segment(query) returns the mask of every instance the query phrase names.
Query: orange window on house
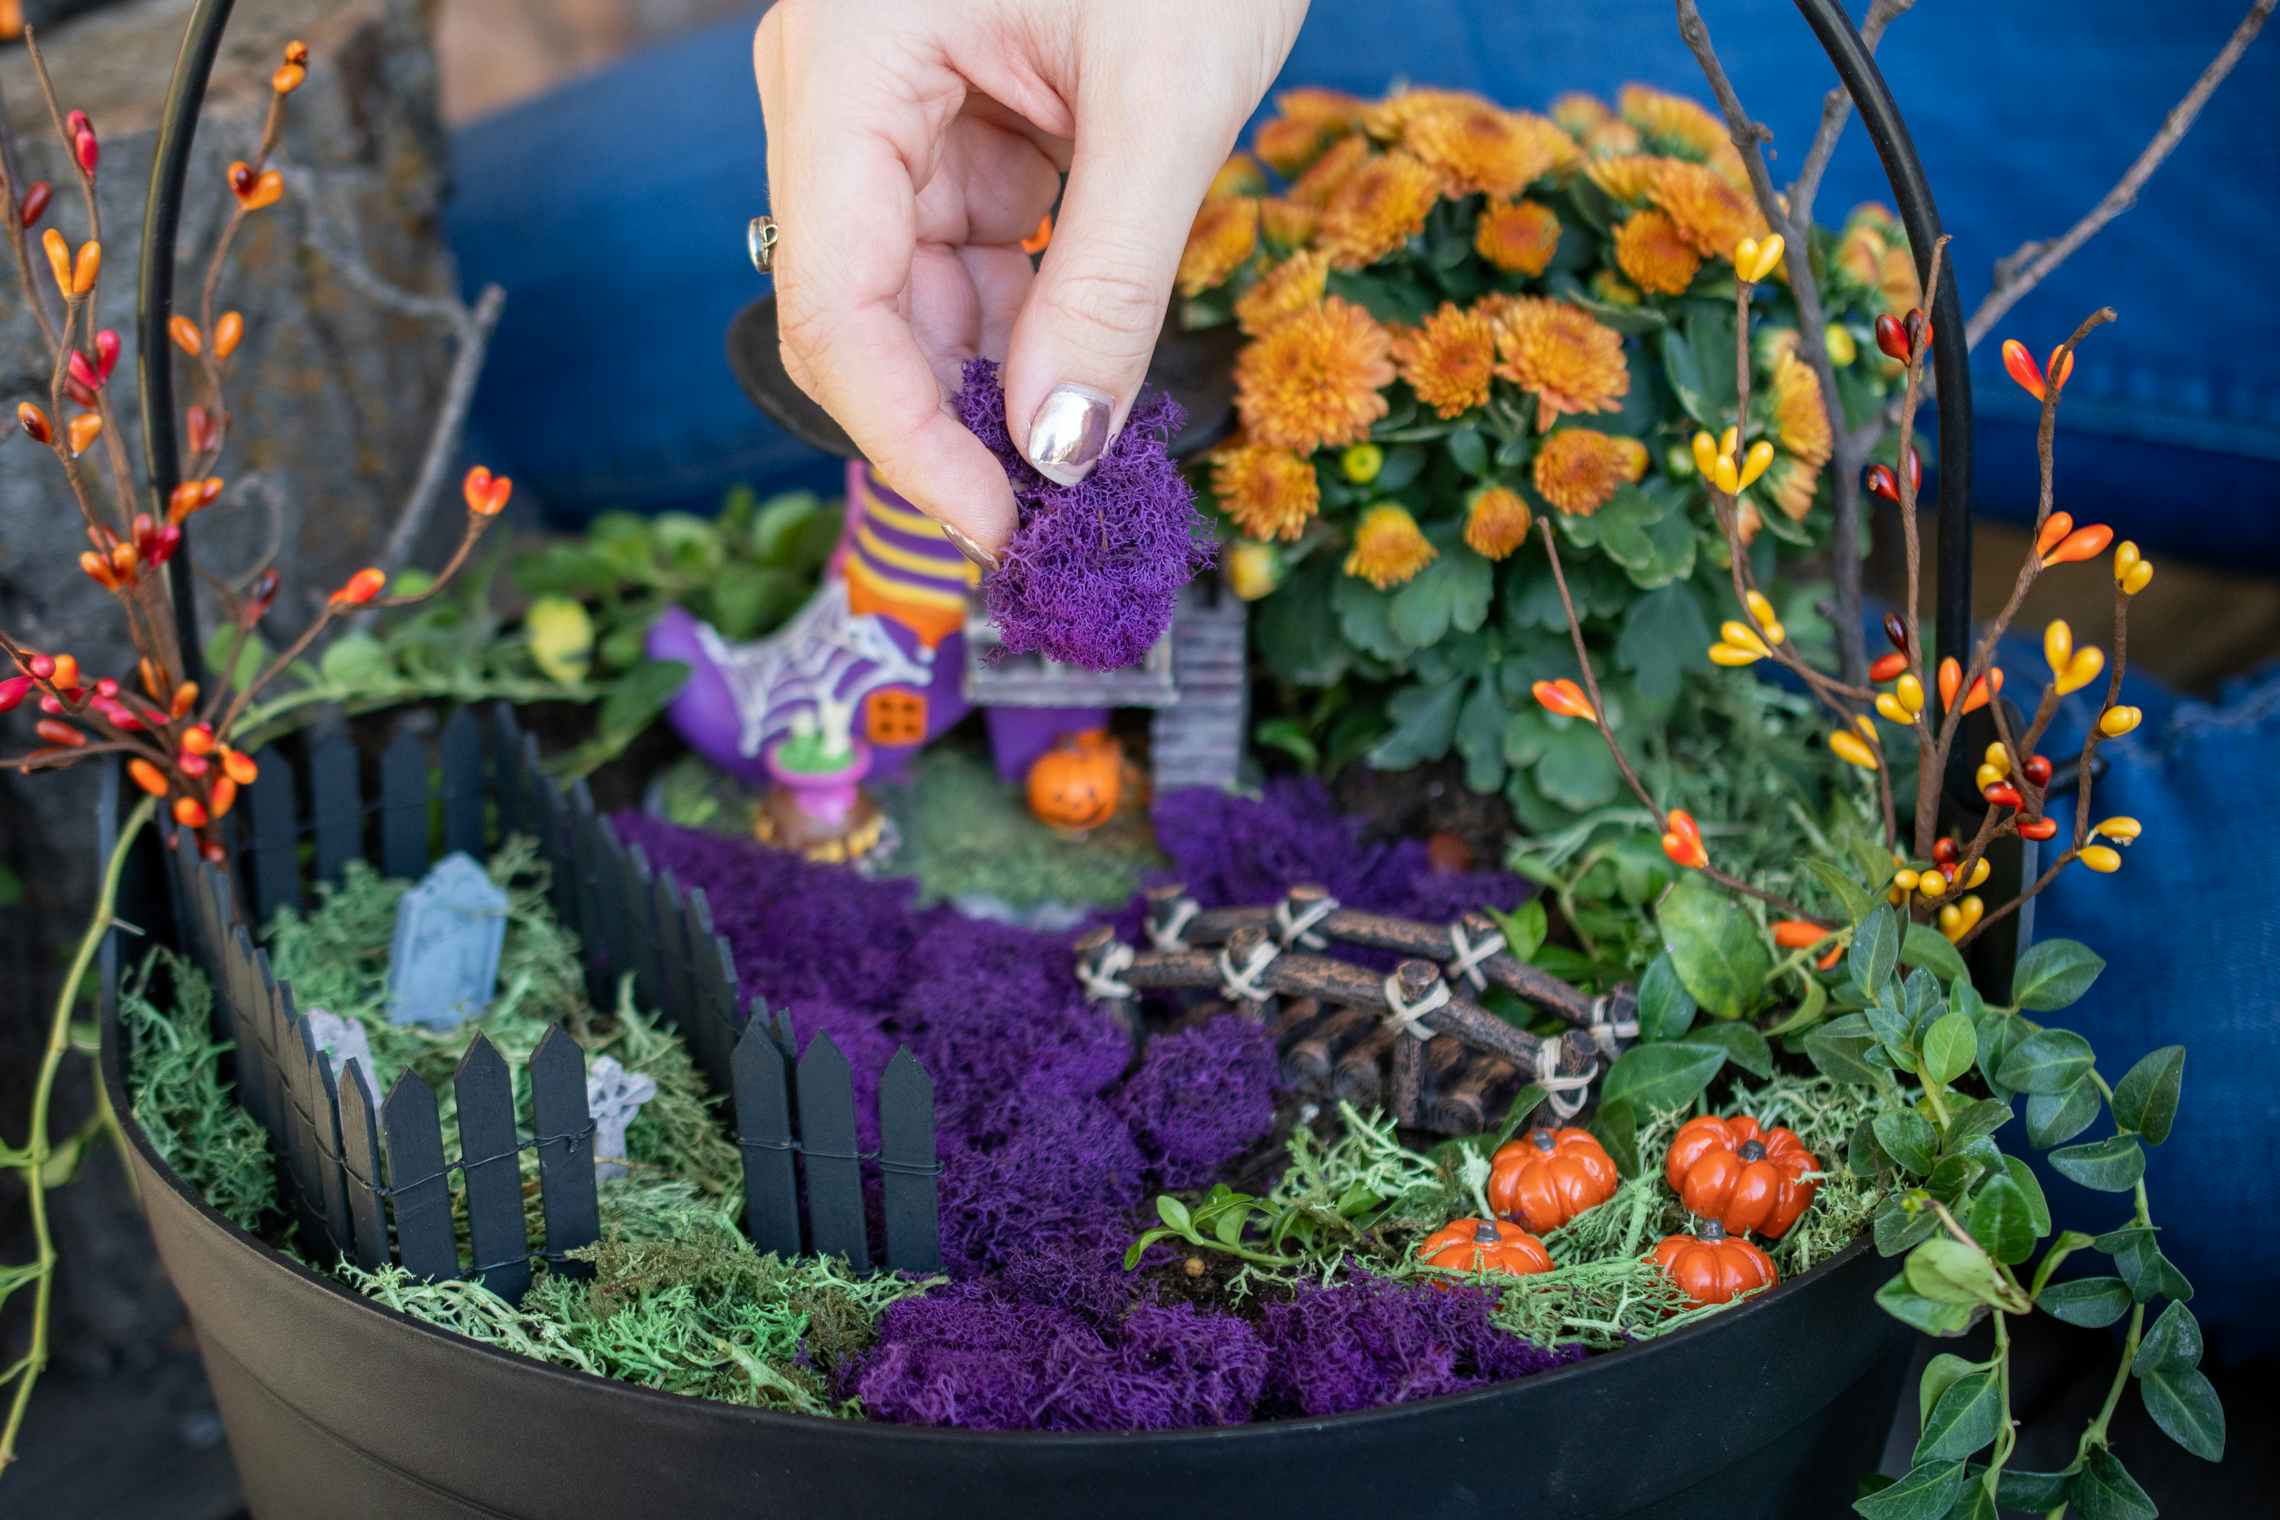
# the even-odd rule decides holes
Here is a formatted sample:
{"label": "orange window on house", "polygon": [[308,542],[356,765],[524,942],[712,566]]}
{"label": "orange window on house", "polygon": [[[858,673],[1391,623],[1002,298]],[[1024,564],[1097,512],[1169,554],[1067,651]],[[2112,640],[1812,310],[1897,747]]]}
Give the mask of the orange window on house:
{"label": "orange window on house", "polygon": [[923,694],[906,689],[889,688],[873,692],[866,700],[866,729],[869,742],[884,745],[909,745],[921,743],[926,735],[926,699]]}

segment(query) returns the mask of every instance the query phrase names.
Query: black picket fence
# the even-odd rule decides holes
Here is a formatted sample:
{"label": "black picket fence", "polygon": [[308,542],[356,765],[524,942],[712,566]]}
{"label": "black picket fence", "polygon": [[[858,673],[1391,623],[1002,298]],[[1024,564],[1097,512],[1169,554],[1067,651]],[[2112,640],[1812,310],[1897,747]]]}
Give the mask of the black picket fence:
{"label": "black picket fence", "polygon": [[[843,1255],[859,1270],[875,1263],[865,1204],[865,1166],[876,1167],[882,1206],[884,1266],[922,1273],[939,1267],[939,1174],[932,1079],[905,1048],[890,1061],[878,1084],[879,1151],[861,1152],[850,1063],[825,1035],[798,1056],[789,1019],[744,995],[702,889],[686,890],[617,838],[580,781],[564,788],[541,772],[535,744],[501,704],[482,721],[460,709],[436,733],[400,732],[378,759],[378,798],[367,798],[359,750],[342,734],[315,740],[299,758],[271,748],[232,825],[230,865],[204,861],[187,831],[174,833],[167,854],[186,949],[214,982],[216,1035],[231,1042],[239,1102],[267,1131],[304,1254],[323,1260],[335,1251],[369,1270],[389,1261],[425,1278],[477,1277],[510,1300],[527,1288],[534,1259],[575,1272],[567,1253],[599,1238],[593,1140],[583,1050],[558,1027],[529,1055],[530,1133],[523,1133],[508,1061],[477,1031],[453,1074],[458,1150],[448,1154],[436,1091],[407,1071],[379,1102],[357,1060],[336,1068],[251,932],[281,906],[302,907],[319,883],[339,881],[350,860],[369,859],[387,877],[420,877],[438,846],[481,858],[516,834],[534,838],[551,871],[551,905],[580,941],[591,1002],[611,1008],[621,976],[633,974],[638,1002],[676,1024],[698,1068],[733,1117],[744,1164],[745,1232],[760,1251]],[[534,1253],[525,1222],[519,1157],[536,1151],[544,1240]],[[451,1180],[457,1174],[472,1260],[461,1263]]]}

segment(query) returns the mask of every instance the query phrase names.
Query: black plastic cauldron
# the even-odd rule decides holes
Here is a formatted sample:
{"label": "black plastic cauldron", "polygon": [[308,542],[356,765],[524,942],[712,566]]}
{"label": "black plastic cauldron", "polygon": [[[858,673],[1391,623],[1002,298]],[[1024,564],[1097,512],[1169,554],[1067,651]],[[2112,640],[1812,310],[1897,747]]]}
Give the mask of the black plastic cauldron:
{"label": "black plastic cauldron", "polygon": [[[138,1186],[163,1263],[189,1310],[249,1504],[259,1518],[626,1517],[1040,1515],[1151,1516],[1197,1505],[1254,1518],[1379,1513],[1405,1516],[1786,1517],[1843,1513],[1857,1477],[1876,1466],[1910,1359],[1908,1332],[1873,1302],[1890,1269],[1864,1243],[1741,1307],[1669,1337],[1521,1381],[1389,1409],[1220,1430],[1092,1435],[970,1432],[830,1421],[663,1395],[511,1356],[391,1312],[308,1270],[217,1216],[157,1154],[132,1115],[114,998],[105,998],[102,1080],[126,1130]],[[142,255],[141,363],[150,476],[161,498],[175,481],[174,411],[165,327],[172,308],[172,253],[191,133],[232,0],[203,0],[194,9],[163,120]],[[1935,208],[1891,96],[1838,0],[1797,0],[1859,106],[1921,264],[1940,232]],[[1939,646],[1963,648],[1969,611],[1969,383],[1962,344],[1940,344]],[[149,838],[120,912],[164,943],[175,941]],[[1952,274],[1933,295],[1937,330],[1964,331]],[[178,609],[190,608],[187,552],[174,559]],[[106,949],[109,988],[116,990],[117,944]]]}

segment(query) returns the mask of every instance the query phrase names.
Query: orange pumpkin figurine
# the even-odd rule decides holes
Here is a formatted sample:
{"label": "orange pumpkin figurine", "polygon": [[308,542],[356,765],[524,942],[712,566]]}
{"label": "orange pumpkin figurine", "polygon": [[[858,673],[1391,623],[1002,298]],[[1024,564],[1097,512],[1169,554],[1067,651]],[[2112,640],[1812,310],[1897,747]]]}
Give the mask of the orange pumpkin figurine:
{"label": "orange pumpkin figurine", "polygon": [[1810,1203],[1819,1183],[1801,1179],[1820,1170],[1818,1161],[1791,1130],[1779,1127],[1762,1131],[1753,1116],[1739,1114],[1730,1118],[1699,1116],[1679,1128],[1666,1156],[1666,1177],[1689,1213],[1719,1222],[1731,1235],[1752,1231],[1776,1240],[1786,1233]]}
{"label": "orange pumpkin figurine", "polygon": [[1488,1202],[1498,1216],[1518,1219],[1531,1231],[1540,1234],[1554,1230],[1611,1196],[1620,1182],[1616,1166],[1598,1141],[1584,1129],[1572,1127],[1554,1129],[1538,1127],[1496,1149],[1488,1185]]}
{"label": "orange pumpkin figurine", "polygon": [[1067,738],[1031,764],[1026,783],[1028,801],[1034,816],[1053,827],[1080,832],[1100,826],[1115,814],[1121,797],[1123,759],[1121,747],[1103,731],[1094,728]]}
{"label": "orange pumpkin figurine", "polygon": [[1726,1303],[1746,1292],[1776,1284],[1778,1273],[1765,1251],[1744,1239],[1731,1237],[1716,1219],[1702,1221],[1696,1233],[1665,1236],[1655,1247],[1650,1257],[1696,1306]]}
{"label": "orange pumpkin figurine", "polygon": [[1477,1218],[1459,1218],[1427,1237],[1418,1249],[1421,1263],[1464,1273],[1496,1273],[1519,1276],[1551,1271],[1554,1263],[1539,1239],[1511,1223]]}

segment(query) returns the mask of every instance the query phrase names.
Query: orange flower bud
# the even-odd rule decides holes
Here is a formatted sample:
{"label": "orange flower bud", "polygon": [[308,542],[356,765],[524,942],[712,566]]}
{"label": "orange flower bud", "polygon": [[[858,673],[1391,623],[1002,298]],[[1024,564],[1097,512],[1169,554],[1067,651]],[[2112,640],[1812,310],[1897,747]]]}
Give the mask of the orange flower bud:
{"label": "orange flower bud", "polygon": [[197,325],[184,315],[176,314],[170,317],[168,326],[170,338],[183,352],[196,358],[202,353],[204,345],[202,335]]}
{"label": "orange flower bud", "polygon": [[[1968,713],[1986,705],[1991,694],[1999,694],[2004,682],[2004,675],[2000,668],[1993,668],[1974,681],[1962,704],[1962,711]],[[1942,660],[1937,671],[1937,683],[1943,711],[1954,705],[1957,691],[1961,683],[1961,667],[1952,656]]]}
{"label": "orange flower bud", "polygon": [[138,658],[137,670],[139,678],[146,694],[155,700],[164,700],[159,669],[149,658]]}
{"label": "orange flower bud", "polygon": [[2038,557],[2049,554],[2073,530],[2074,521],[2070,513],[2063,511],[2053,511],[2044,521],[2037,534],[2035,550]]}
{"label": "orange flower bud", "polygon": [[79,456],[99,438],[103,430],[103,421],[99,414],[90,412],[73,416],[68,425],[68,441],[71,454],[75,457]]}
{"label": "orange flower bud", "polygon": [[242,338],[244,330],[244,320],[240,312],[232,310],[224,313],[216,321],[213,336],[213,353],[217,360],[226,360],[234,353]]}
{"label": "orange flower bud", "polygon": [[2082,527],[2068,534],[2052,549],[2046,552],[2041,562],[2046,569],[2058,564],[2084,561],[2100,556],[2113,541],[2113,529],[2107,525],[2100,524]]}
{"label": "orange flower bud", "polygon": [[1818,943],[1829,935],[1829,930],[1814,922],[1796,919],[1781,919],[1772,924],[1773,937],[1777,946],[1786,949],[1803,949]]}
{"label": "orange flower bud", "polygon": [[211,819],[218,820],[225,816],[234,806],[238,791],[238,783],[224,775],[213,779],[209,788]]}
{"label": "orange flower bud", "polygon": [[241,160],[231,163],[228,181],[243,213],[251,213],[275,204],[283,196],[284,184],[281,173],[273,168],[256,173],[250,165]]}
{"label": "orange flower bud", "polygon": [[72,279],[72,264],[69,246],[61,232],[51,226],[42,233],[41,245],[60,293],[68,299],[71,295]]}
{"label": "orange flower bud", "polygon": [[197,682],[185,682],[176,688],[169,703],[170,716],[176,720],[186,716],[195,706],[201,690]]}
{"label": "orange flower bud", "polygon": [[169,783],[156,766],[141,758],[132,758],[128,763],[127,770],[132,780],[142,790],[153,797],[164,797],[169,789]]}
{"label": "orange flower bud", "polygon": [[51,746],[73,749],[84,746],[87,741],[86,735],[80,730],[68,724],[52,719],[42,719],[34,725],[37,736]]}
{"label": "orange flower bud", "polygon": [[224,483],[220,477],[208,477],[202,480],[187,481],[176,487],[169,497],[169,522],[178,525],[197,512],[212,504],[220,496]]}
{"label": "orange flower bud", "polygon": [[479,465],[469,471],[463,482],[463,496],[471,513],[484,517],[496,517],[511,497],[512,481],[507,477],[495,477],[487,467]]}
{"label": "orange flower bud", "polygon": [[182,750],[190,755],[203,757],[211,754],[217,749],[217,742],[210,725],[202,723],[189,728],[182,734],[181,743]]}
{"label": "orange flower bud", "polygon": [[1556,680],[1538,680],[1531,688],[1533,696],[1548,711],[1559,715],[1581,718],[1596,724],[1599,719],[1589,700],[1576,681],[1563,678]]}
{"label": "orange flower bud", "polygon": [[251,758],[238,751],[225,746],[220,751],[222,766],[226,776],[239,785],[251,785],[258,777],[258,767]]}
{"label": "orange flower bud", "polygon": [[89,241],[81,244],[72,266],[70,292],[74,298],[84,297],[93,289],[99,275],[102,259],[102,248],[99,242]]}
{"label": "orange flower bud", "polygon": [[279,95],[289,95],[299,88],[306,78],[305,66],[288,62],[273,72],[271,83],[273,91]]}
{"label": "orange flower bud", "polygon": [[1672,809],[1666,815],[1666,828],[1661,837],[1661,843],[1667,856],[1676,864],[1685,869],[1700,869],[1708,865],[1708,857],[1696,822],[1690,813],[1682,809]]}
{"label": "orange flower bud", "polygon": [[172,811],[176,822],[183,827],[194,830],[204,828],[210,820],[205,807],[194,798],[186,796],[176,799]]}
{"label": "orange flower bud", "polygon": [[377,568],[367,567],[353,574],[329,599],[334,607],[355,607],[369,604],[385,586],[386,575]]}
{"label": "orange flower bud", "polygon": [[284,47],[282,56],[285,63],[303,67],[307,66],[310,57],[309,50],[305,42],[299,39],[288,40]]}
{"label": "orange flower bud", "polygon": [[116,590],[120,582],[105,556],[90,550],[81,552],[79,559],[80,567],[88,577],[107,590]]}
{"label": "orange flower bud", "polygon": [[49,680],[56,689],[67,693],[77,689],[81,684],[81,673],[74,656],[66,652],[53,656],[53,670]]}
{"label": "orange flower bud", "polygon": [[17,407],[17,420],[24,433],[38,443],[44,445],[49,444],[53,437],[52,427],[46,413],[33,402],[23,401]]}

